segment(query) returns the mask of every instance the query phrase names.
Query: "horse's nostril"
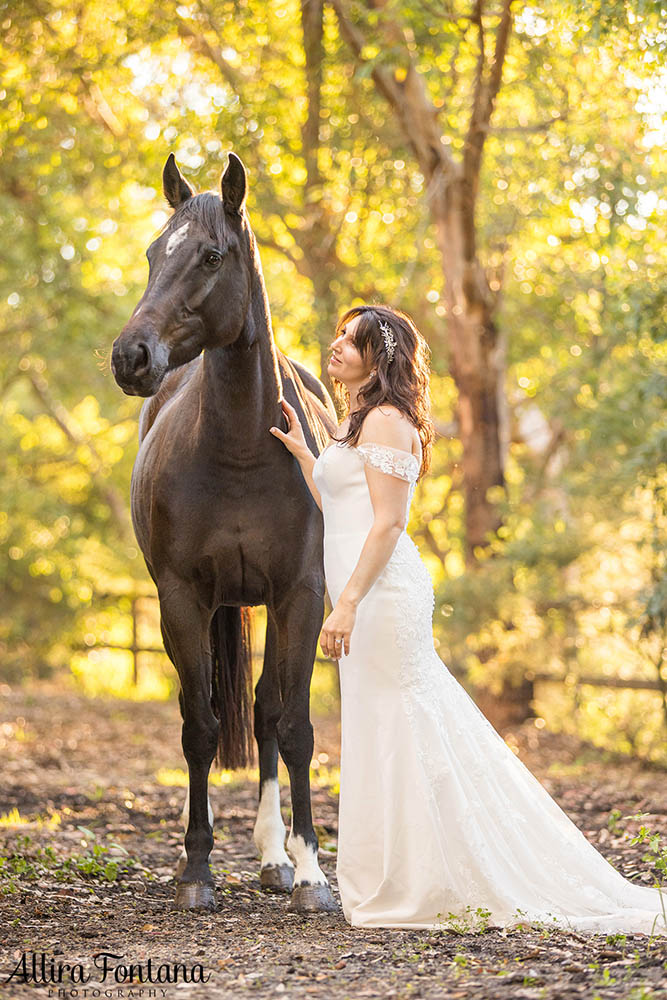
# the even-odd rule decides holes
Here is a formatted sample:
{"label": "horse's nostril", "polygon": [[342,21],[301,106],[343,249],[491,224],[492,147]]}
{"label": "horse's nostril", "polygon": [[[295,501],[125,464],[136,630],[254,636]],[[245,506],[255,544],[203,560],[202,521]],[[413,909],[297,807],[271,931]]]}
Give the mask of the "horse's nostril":
{"label": "horse's nostril", "polygon": [[135,376],[140,376],[146,374],[150,367],[150,354],[147,345],[141,342],[135,345],[135,361],[134,372]]}

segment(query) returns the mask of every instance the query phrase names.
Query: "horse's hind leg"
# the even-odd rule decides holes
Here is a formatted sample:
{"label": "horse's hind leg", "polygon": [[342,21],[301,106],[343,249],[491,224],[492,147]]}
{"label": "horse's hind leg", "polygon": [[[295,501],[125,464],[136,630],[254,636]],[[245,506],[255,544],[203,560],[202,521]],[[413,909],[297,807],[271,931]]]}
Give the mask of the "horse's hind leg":
{"label": "horse's hind leg", "polygon": [[180,909],[215,908],[213,882],[208,859],[213,845],[213,836],[208,809],[208,774],[216,751],[218,738],[218,723],[211,706],[211,658],[208,620],[185,585],[171,581],[169,588],[159,585],[162,629],[181,682],[182,744],[189,770],[189,820],[185,840],[187,861],[177,886],[175,904]]}
{"label": "horse's hind leg", "polygon": [[256,687],[255,714],[255,736],[258,743],[260,799],[253,837],[261,858],[260,884],[265,891],[291,893],[294,877],[294,867],[285,850],[285,827],[281,816],[279,788],[277,776],[278,746],[276,727],[282,711],[278,665],[278,633],[271,609],[267,607],[267,624],[263,670]]}
{"label": "horse's hind leg", "polygon": [[288,594],[276,612],[279,631],[279,666],[283,696],[283,709],[277,728],[280,753],[289,771],[292,802],[292,826],[286,847],[297,862],[290,908],[298,911],[319,912],[337,909],[327,880],[318,863],[318,843],[312,822],[309,775],[314,743],[309,714],[310,683],[323,609],[323,601],[307,586]]}

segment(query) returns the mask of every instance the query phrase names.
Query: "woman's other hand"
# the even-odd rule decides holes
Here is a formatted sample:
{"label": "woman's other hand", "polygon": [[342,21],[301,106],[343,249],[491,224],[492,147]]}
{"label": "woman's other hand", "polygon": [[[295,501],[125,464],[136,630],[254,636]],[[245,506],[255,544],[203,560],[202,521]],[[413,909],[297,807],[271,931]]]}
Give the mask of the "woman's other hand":
{"label": "woman's other hand", "polygon": [[356,605],[339,600],[322,627],[320,638],[320,644],[324,655],[336,660],[340,660],[341,654],[349,655],[351,634],[354,627],[356,616]]}
{"label": "woman's other hand", "polygon": [[285,432],[274,426],[269,429],[270,433],[281,440],[285,446],[297,459],[310,452],[296,410],[283,398],[281,401],[281,406],[288,422],[289,430]]}

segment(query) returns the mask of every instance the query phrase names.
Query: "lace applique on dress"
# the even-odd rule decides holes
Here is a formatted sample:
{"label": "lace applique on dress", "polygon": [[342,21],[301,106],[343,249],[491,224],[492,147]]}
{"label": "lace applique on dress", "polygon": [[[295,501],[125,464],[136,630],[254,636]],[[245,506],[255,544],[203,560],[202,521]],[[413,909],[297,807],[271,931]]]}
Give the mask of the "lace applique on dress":
{"label": "lace applique on dress", "polygon": [[365,462],[385,473],[413,483],[417,480],[420,468],[420,462],[416,455],[409,452],[389,446],[376,443],[366,443],[357,446],[356,451],[361,454]]}

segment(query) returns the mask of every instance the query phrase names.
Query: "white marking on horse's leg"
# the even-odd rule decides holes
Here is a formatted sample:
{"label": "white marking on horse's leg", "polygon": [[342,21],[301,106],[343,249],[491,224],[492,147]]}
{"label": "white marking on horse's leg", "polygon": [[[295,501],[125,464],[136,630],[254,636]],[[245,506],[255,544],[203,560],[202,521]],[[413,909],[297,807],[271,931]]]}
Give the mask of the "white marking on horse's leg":
{"label": "white marking on horse's leg", "polygon": [[187,222],[172,233],[168,239],[165,251],[167,256],[170,256],[185,238],[190,224],[191,223]]}
{"label": "white marking on horse's leg", "polygon": [[[189,822],[189,812],[190,792],[189,785],[187,786],[184,804],[181,815],[181,821],[186,834]],[[214,816],[210,801],[207,797],[208,817],[209,823],[212,830],[214,821]],[[187,860],[185,845],[183,845],[177,864],[185,863]]]}
{"label": "white marking on horse's leg", "polygon": [[261,857],[261,869],[269,866],[286,865],[294,867],[284,848],[285,829],[280,810],[279,784],[276,778],[265,780],[261,786],[260,801],[253,833],[253,839]]}
{"label": "white marking on horse's leg", "polygon": [[295,887],[302,884],[322,884],[327,885],[328,881],[319,866],[317,858],[317,848],[307,845],[302,835],[297,835],[291,830],[288,840],[287,847],[290,853],[294,857],[296,864],[294,883]]}

